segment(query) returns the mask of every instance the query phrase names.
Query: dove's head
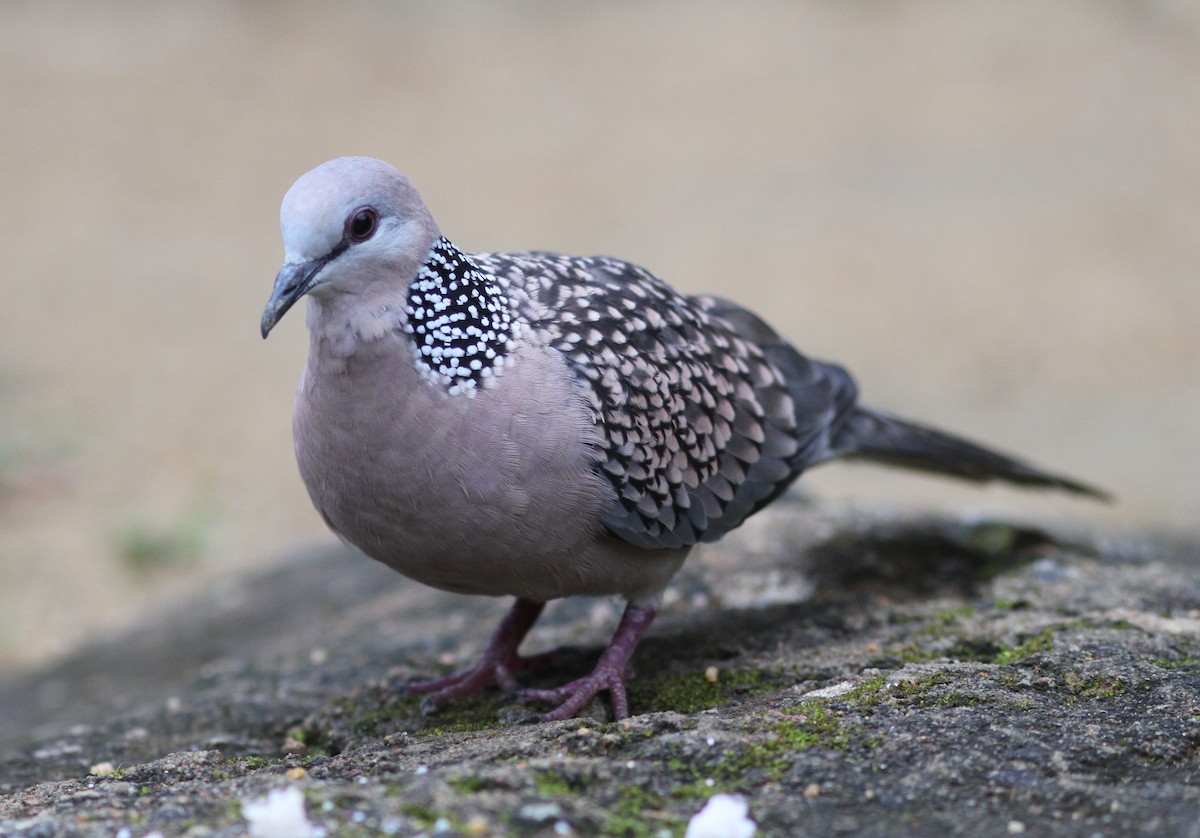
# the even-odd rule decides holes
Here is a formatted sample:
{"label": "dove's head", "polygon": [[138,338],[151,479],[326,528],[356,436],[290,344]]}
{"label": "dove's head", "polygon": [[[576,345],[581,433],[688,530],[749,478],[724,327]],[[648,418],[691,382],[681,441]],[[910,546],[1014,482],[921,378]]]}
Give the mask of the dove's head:
{"label": "dove's head", "polygon": [[328,161],[300,177],[287,192],[281,206],[281,227],[285,250],[285,263],[276,277],[273,291],[263,313],[261,325],[263,338],[301,297],[310,294],[317,299],[331,299],[343,295],[364,296],[381,283],[408,282],[416,273],[440,233],[415,188],[403,174],[383,161],[362,157],[345,157]]}

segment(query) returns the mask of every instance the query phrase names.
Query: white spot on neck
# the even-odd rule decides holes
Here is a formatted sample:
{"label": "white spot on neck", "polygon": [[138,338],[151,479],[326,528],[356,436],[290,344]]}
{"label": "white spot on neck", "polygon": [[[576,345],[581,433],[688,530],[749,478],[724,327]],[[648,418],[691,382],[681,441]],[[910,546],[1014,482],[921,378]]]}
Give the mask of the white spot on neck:
{"label": "white spot on neck", "polygon": [[434,245],[416,277],[409,286],[406,329],[413,339],[415,350],[414,360],[419,373],[428,381],[445,387],[450,395],[474,395],[478,388],[493,386],[504,365],[505,357],[514,349],[520,326],[513,317],[510,301],[497,278],[482,272],[447,240],[441,237]]}

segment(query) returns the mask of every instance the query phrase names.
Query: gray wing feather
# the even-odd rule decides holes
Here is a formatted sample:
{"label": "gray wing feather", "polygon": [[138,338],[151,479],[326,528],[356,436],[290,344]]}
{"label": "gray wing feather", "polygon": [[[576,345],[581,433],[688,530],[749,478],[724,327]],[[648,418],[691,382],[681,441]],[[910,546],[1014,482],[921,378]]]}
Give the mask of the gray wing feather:
{"label": "gray wing feather", "polygon": [[853,382],[841,368],[806,360],[752,313],[714,297],[685,297],[640,267],[608,257],[572,257],[549,253],[473,254],[474,262],[524,291],[525,318],[560,352],[579,381],[604,442],[595,451],[595,469],[613,485],[613,500],[601,523],[614,536],[641,547],[673,549],[716,540],[784,490],[805,467],[829,456],[830,434],[856,396]]}

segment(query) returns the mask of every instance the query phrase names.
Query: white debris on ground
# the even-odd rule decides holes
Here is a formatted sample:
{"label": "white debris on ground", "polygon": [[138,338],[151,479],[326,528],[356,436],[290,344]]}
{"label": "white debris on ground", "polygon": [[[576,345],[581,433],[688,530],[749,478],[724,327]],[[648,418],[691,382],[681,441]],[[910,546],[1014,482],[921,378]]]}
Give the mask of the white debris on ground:
{"label": "white debris on ground", "polygon": [[303,793],[297,788],[290,787],[283,789],[272,789],[264,799],[246,801],[243,806],[243,815],[249,823],[250,838],[324,838],[326,831],[310,822],[306,816]]}
{"label": "white debris on ground", "polygon": [[757,828],[755,822],[748,817],[748,802],[742,797],[726,794],[717,794],[708,800],[703,808],[691,818],[684,838],[752,838]]}

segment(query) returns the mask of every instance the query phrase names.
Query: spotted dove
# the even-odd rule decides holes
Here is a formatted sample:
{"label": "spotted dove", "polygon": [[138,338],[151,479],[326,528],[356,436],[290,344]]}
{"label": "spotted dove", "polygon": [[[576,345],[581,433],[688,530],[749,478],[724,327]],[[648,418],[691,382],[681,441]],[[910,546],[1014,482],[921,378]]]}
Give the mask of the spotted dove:
{"label": "spotted dove", "polygon": [[[309,357],[294,404],[295,449],[304,484],[328,527],[372,558],[425,585],[466,594],[515,596],[515,603],[474,665],[445,677],[408,685],[428,711],[492,684],[556,706],[541,719],[566,719],[607,690],[617,719],[630,713],[623,680],[634,649],[655,615],[657,599],[694,545],[719,539],[781,494],[806,468],[834,458],[862,458],[980,481],[995,480],[1101,496],[1096,489],[859,404],[856,385],[844,368],[804,357],[754,314],[717,296],[683,296],[641,267],[609,257],[572,257],[549,252],[465,253],[444,237],[409,179],[386,162],[350,156],[328,162],[300,177],[283,198],[280,223],[287,255],[260,323],[264,338],[298,299],[308,296]],[[628,602],[619,626],[592,673],[555,690],[520,690],[516,675],[531,662],[516,651],[548,600],[575,595],[618,595]]]}

